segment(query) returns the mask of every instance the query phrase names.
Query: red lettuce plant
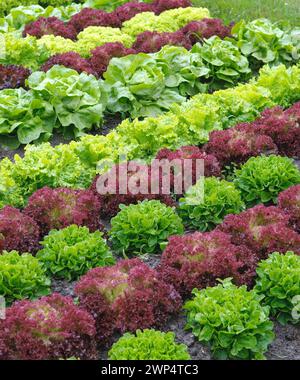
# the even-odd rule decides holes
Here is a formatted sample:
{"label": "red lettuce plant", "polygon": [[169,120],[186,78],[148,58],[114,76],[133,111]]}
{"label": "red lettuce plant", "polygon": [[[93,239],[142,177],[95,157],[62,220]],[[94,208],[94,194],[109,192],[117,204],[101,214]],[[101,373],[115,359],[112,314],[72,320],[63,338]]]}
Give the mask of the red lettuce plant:
{"label": "red lettuce plant", "polygon": [[5,66],[0,64],[0,90],[6,89],[9,88],[14,88],[25,87],[25,80],[30,76],[31,72],[30,70],[21,66],[11,65],[9,65]]}
{"label": "red lettuce plant", "polygon": [[143,12],[150,12],[154,11],[154,9],[153,4],[143,3],[132,2],[128,2],[116,8],[117,9],[113,12],[117,17],[120,21],[120,23],[122,23],[132,18],[137,14]]}
{"label": "red lettuce plant", "polygon": [[[101,176],[96,176],[90,188],[99,199],[101,206],[101,216],[106,217],[113,217],[120,211],[119,206],[121,204],[128,205],[137,203],[146,199],[151,200],[155,199],[160,201],[168,206],[175,206],[175,202],[170,195],[164,194],[162,192],[161,181],[158,185],[159,194],[151,194],[151,170],[150,166],[139,164],[136,169],[130,170],[129,163],[124,163],[113,166],[109,172]],[[140,191],[136,193],[130,190],[130,185],[136,186]],[[105,192],[99,192],[99,184],[105,185]],[[115,175],[116,180],[110,184],[106,178],[114,178]],[[143,191],[143,187],[142,183],[146,184],[146,191]],[[123,173],[127,173],[127,177],[122,175]]]}
{"label": "red lettuce plant", "polygon": [[60,20],[56,17],[49,17],[47,18],[41,17],[36,20],[26,25],[23,34],[24,37],[28,35],[34,36],[40,38],[45,35],[49,35],[52,34],[56,36],[60,36],[65,38],[74,40],[76,37],[76,31],[71,24],[66,24]]}
{"label": "red lettuce plant", "polygon": [[133,48],[138,52],[150,53],[154,53],[160,51],[162,47],[166,45],[181,46],[185,47],[187,49],[191,49],[192,45],[191,44],[182,31],[173,32],[169,33],[165,32],[163,33],[157,32],[145,31],[137,36],[135,43],[133,44]]}
{"label": "red lettuce plant", "polygon": [[90,26],[101,26],[120,27],[120,21],[115,13],[108,13],[104,11],[96,9],[88,8],[83,8],[80,12],[72,16],[72,17],[68,23],[69,26],[73,28],[79,33],[84,29]]}
{"label": "red lettuce plant", "polygon": [[283,210],[290,216],[290,220],[296,230],[300,233],[300,185],[295,185],[297,186],[293,186],[286,190],[281,193],[280,194],[278,198],[278,206]]}
{"label": "red lettuce plant", "polygon": [[[204,166],[204,173],[205,177],[217,176],[215,177],[221,176],[221,168],[219,163],[216,157],[212,154],[208,154],[195,146],[185,146],[175,151],[172,151],[168,149],[163,149],[158,152],[156,159],[160,160],[164,160],[164,159],[168,161],[179,160],[181,161],[181,171],[184,177],[184,160],[188,159],[192,161],[192,181],[191,185],[194,185],[197,181],[197,165],[196,167],[197,160],[203,160]],[[171,190],[174,191],[174,186],[176,179],[176,174],[173,170],[171,177]],[[182,184],[182,189],[184,189],[183,185],[184,181]],[[177,193],[177,195],[183,195],[178,193]]]}
{"label": "red lettuce plant", "polygon": [[217,227],[217,229],[231,235],[231,239],[234,244],[241,245],[245,245],[256,252],[261,259],[265,259],[267,255],[273,252],[285,252],[290,250],[300,254],[300,234],[296,233],[290,226],[289,216],[285,212],[274,206],[266,207],[263,205],[259,205],[245,211],[238,215],[230,215],[226,216],[223,223]]}
{"label": "red lettuce plant", "polygon": [[136,50],[131,48],[126,48],[122,43],[118,42],[114,42],[112,43],[107,43],[92,50],[92,55],[90,59],[90,63],[94,72],[100,77],[102,76],[105,71],[106,71],[110,61],[114,57],[121,57],[132,54],[136,54]]}
{"label": "red lettuce plant", "polygon": [[192,45],[209,38],[213,36],[218,36],[223,39],[231,36],[231,26],[225,26],[222,20],[217,18],[213,19],[205,18],[199,21],[193,21],[188,24],[179,30],[187,37]]}
{"label": "red lettuce plant", "polygon": [[91,315],[74,304],[72,299],[58,294],[54,294],[47,297],[43,297],[36,301],[22,301],[14,303],[13,306],[6,310],[6,318],[0,321],[0,360],[37,360],[66,359],[73,356],[82,359],[96,359],[97,355],[95,339],[95,323]]}
{"label": "red lettuce plant", "polygon": [[111,267],[105,267],[92,269],[84,276],[80,279],[75,288],[75,293],[78,295],[81,307],[85,309],[93,315],[96,321],[97,335],[97,339],[107,339],[115,332],[122,332],[128,331],[135,332],[138,328],[143,329],[162,326],[172,314],[178,312],[181,306],[181,298],[172,285],[166,283],[159,278],[157,272],[146,265],[139,259],[133,259],[129,260],[123,260]]}
{"label": "red lettuce plant", "polygon": [[292,157],[300,157],[300,101],[292,106],[292,107],[285,111],[280,107],[274,107],[263,112],[261,117],[251,125],[260,133],[270,136],[278,147],[280,153]]}
{"label": "red lettuce plant", "polygon": [[189,0],[154,0],[152,4],[156,14],[160,14],[162,12],[166,10],[178,8],[182,8],[191,7],[192,5],[191,1]]}
{"label": "red lettuce plant", "polygon": [[57,54],[49,58],[47,62],[46,62],[42,65],[41,70],[46,72],[51,69],[54,65],[62,65],[68,68],[76,70],[78,73],[87,72],[85,73],[96,75],[89,61],[89,60],[82,58],[78,53],[74,52],[69,52],[61,54]]}
{"label": "red lettuce plant", "polygon": [[21,253],[28,252],[34,253],[38,249],[39,245],[40,235],[40,231],[38,226],[34,220],[30,217],[22,213],[17,209],[10,206],[6,206],[0,210],[0,250],[12,251],[15,250]]}
{"label": "red lettuce plant", "polygon": [[224,279],[231,276],[237,285],[245,284],[251,287],[255,274],[255,268],[259,258],[250,249],[243,245],[237,246],[232,244],[230,235],[215,230],[207,233],[197,232],[183,236],[173,236],[169,238],[169,243],[164,252],[158,270],[163,279],[168,283],[172,283],[182,296],[188,296],[194,288],[204,288],[216,285],[219,278]]}
{"label": "red lettuce plant", "polygon": [[51,230],[64,228],[72,224],[88,227],[91,232],[93,232],[102,227],[99,218],[101,206],[98,198],[94,195],[92,191],[86,190],[75,190],[67,188],[62,188],[50,189],[49,187],[45,187],[36,191],[29,199],[28,204],[24,210],[25,214],[33,218],[39,225],[42,233],[46,234]]}
{"label": "red lettuce plant", "polygon": [[268,153],[277,153],[278,151],[277,147],[271,137],[257,132],[251,124],[245,124],[236,125],[236,127],[221,131],[214,131],[210,133],[209,142],[202,148],[208,153],[215,155],[223,167],[232,163],[239,164],[246,162],[250,157]]}

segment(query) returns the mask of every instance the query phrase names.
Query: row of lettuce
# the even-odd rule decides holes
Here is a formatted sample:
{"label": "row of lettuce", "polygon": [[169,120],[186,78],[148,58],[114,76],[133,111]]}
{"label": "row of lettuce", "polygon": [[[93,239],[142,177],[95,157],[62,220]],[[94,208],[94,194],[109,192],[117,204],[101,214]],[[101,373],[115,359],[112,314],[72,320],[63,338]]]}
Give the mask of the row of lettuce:
{"label": "row of lettuce", "polygon": [[[36,298],[50,293],[50,277],[77,280],[75,292],[80,304],[75,306],[71,298],[55,294],[37,300],[16,302],[6,310],[6,318],[0,321],[0,359],[53,359],[64,358],[97,359],[97,349],[109,346],[114,335],[126,332],[135,333],[137,329],[161,328],[174,315],[180,312],[183,300],[189,299],[184,306],[187,317],[187,326],[200,341],[208,343],[215,358],[262,359],[274,337],[273,326],[269,316],[276,317],[280,323],[299,323],[300,257],[300,216],[299,212],[300,172],[289,159],[278,156],[261,156],[249,160],[237,173],[249,171],[248,166],[254,163],[265,175],[267,166],[265,162],[263,171],[261,162],[269,161],[274,166],[284,164],[280,171],[288,175],[280,180],[283,190],[276,198],[277,206],[258,205],[243,211],[242,193],[231,184],[213,177],[206,178],[204,202],[189,208],[194,214],[215,215],[214,223],[201,228],[206,232],[183,233],[188,194],[182,202],[184,214],[183,221],[174,209],[156,200],[149,200],[123,207],[112,220],[109,235],[115,253],[139,255],[158,251],[165,246],[158,268],[152,269],[136,257],[116,262],[99,228],[99,201],[86,191],[81,193],[65,189],[41,189],[34,194],[23,212],[7,206],[1,210],[0,225],[3,245],[7,248],[19,247],[21,252],[30,247],[35,254],[39,227],[45,234],[36,255],[14,251],[3,251],[0,257],[1,278],[0,291],[9,304],[18,299]],[[108,355],[113,359],[188,359],[187,347],[174,343],[174,335],[146,330],[135,335],[127,334],[114,345]],[[219,205],[223,202],[213,201],[226,188],[228,195],[223,197],[224,211]],[[264,175],[265,188],[272,189],[272,181]],[[166,340],[167,346],[160,347],[160,340]],[[146,345],[138,351],[135,345]],[[166,350],[170,345],[174,346],[170,353]],[[222,283],[217,285],[221,277]]]}
{"label": "row of lettuce", "polygon": [[[86,7],[90,7],[98,9],[102,9],[109,12],[124,4],[128,2],[127,0],[67,0],[23,0],[22,2],[23,6],[30,7],[42,8],[50,11],[51,13],[54,10],[67,8],[72,7],[76,7],[76,12],[79,12],[82,8]],[[20,4],[19,0],[2,0],[0,8],[0,15],[3,16],[8,15],[8,16],[16,11]],[[151,3],[153,0],[137,0],[136,3]],[[174,0],[169,0],[163,1],[159,0],[158,3],[170,3],[174,3]],[[175,0],[179,3],[181,1]]]}
{"label": "row of lettuce", "polygon": [[[253,121],[264,109],[278,105],[286,108],[300,99],[299,67],[295,66],[287,68],[283,65],[275,68],[264,68],[256,81],[230,89],[218,91],[213,94],[205,94],[197,95],[181,105],[173,106],[171,111],[157,118],[147,118],[141,121],[137,120],[132,121],[126,120],[106,136],[99,135],[95,136],[90,135],[84,136],[77,141],[52,147],[47,143],[36,146],[32,145],[27,146],[23,159],[17,154],[14,158],[14,162],[6,158],[1,160],[0,167],[1,176],[0,195],[0,205],[23,206],[32,193],[43,186],[56,187],[68,187],[76,189],[81,189],[89,187],[96,173],[102,171],[114,162],[118,162],[121,156],[125,156],[128,160],[143,159],[149,162],[162,147],[174,150],[187,145],[199,145],[207,142],[211,132],[224,130],[242,122]],[[269,132],[265,129],[264,133],[260,132],[259,135],[270,135],[280,152],[287,154],[295,138],[295,144],[292,153],[297,156],[297,140],[297,124],[293,127],[292,137],[286,137],[289,141],[284,149],[284,142],[280,142],[280,127],[277,138],[275,132],[271,132],[272,117]],[[281,115],[289,117],[287,113]],[[64,103],[59,103],[62,108]],[[247,136],[251,135],[250,131]]]}

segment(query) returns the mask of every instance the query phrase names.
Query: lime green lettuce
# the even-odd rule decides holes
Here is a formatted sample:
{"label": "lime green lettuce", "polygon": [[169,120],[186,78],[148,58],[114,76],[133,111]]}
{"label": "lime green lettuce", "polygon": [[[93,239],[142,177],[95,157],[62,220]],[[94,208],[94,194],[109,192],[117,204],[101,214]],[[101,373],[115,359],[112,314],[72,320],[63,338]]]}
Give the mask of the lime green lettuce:
{"label": "lime green lettuce", "polygon": [[49,235],[45,236],[41,244],[44,247],[38,252],[36,256],[42,264],[48,274],[59,278],[63,278],[70,281],[78,278],[92,268],[103,266],[113,265],[115,261],[105,241],[102,237],[103,234],[99,231],[90,234],[88,227],[79,227],[75,224],[60,230],[54,230],[50,231]]}
{"label": "lime green lettuce", "polygon": [[255,291],[264,296],[262,302],[270,307],[272,316],[273,315],[278,319],[281,324],[285,324],[289,322],[294,324],[299,323],[300,309],[300,257],[291,251],[283,255],[277,252],[275,252],[269,256],[269,258],[259,263],[257,270],[257,276]]}
{"label": "lime green lettuce", "polygon": [[120,205],[121,210],[115,217],[111,219],[111,229],[109,233],[114,249],[119,253],[130,253],[139,254],[154,253],[160,250],[160,245],[166,243],[169,236],[177,234],[182,234],[184,230],[180,217],[176,213],[174,209],[165,205],[158,201],[154,200],[149,201],[148,200],[134,204],[128,206]]}
{"label": "lime green lettuce", "polygon": [[74,70],[66,68],[62,66],[53,66],[47,73],[43,72],[35,72],[27,79],[27,84],[36,96],[40,97],[53,106],[59,122],[63,128],[64,135],[77,137],[82,135],[94,126],[98,127],[102,124],[103,113],[105,106],[105,95],[102,90],[101,83],[94,76],[83,73],[79,74]]}
{"label": "lime green lettuce", "polygon": [[145,12],[138,14],[131,19],[123,23],[122,31],[125,33],[135,37],[139,34],[145,31],[172,32],[176,31],[187,24],[192,21],[198,21],[204,18],[210,17],[209,11],[205,8],[188,7],[186,8],[180,8],[168,10],[163,12],[159,15],[156,16],[153,12]]}
{"label": "lime green lettuce", "polygon": [[0,279],[0,295],[4,297],[7,305],[9,305],[16,300],[27,299],[34,299],[50,293],[50,281],[46,276],[45,272],[37,258],[28,253],[25,253],[21,255],[16,251],[8,252],[4,251],[0,256],[0,270],[1,274]]}
{"label": "lime green lettuce", "polygon": [[186,344],[179,344],[175,342],[175,335],[172,331],[166,333],[158,331],[145,329],[145,331],[137,330],[135,334],[127,333],[122,336],[116,343],[114,343],[108,354],[110,360],[189,360],[190,358]]}
{"label": "lime green lettuce", "polygon": [[200,179],[194,186],[190,187],[184,197],[180,199],[178,213],[185,225],[193,229],[204,231],[212,230],[217,224],[221,223],[226,215],[231,214],[236,214],[240,212],[245,208],[239,192],[232,183],[213,177],[208,178]]}
{"label": "lime green lettuce", "polygon": [[21,65],[29,68],[35,70],[50,57],[50,52],[45,49],[45,47],[38,45],[37,41],[35,37],[29,36],[25,38],[20,38],[19,34],[11,33],[7,33],[3,34],[0,34],[0,40],[1,44],[0,53],[0,64],[10,64]]}
{"label": "lime green lettuce", "polygon": [[252,157],[239,169],[235,170],[235,174],[234,183],[240,191],[242,195],[242,198],[249,207],[259,203],[267,203],[271,202],[276,203],[277,199],[279,193],[292,186],[300,183],[300,171],[294,163],[292,159],[274,155],[266,156]]}
{"label": "lime green lettuce", "polygon": [[218,286],[201,290],[194,289],[193,294],[193,299],[187,302],[184,307],[187,313],[187,328],[192,329],[193,334],[202,342],[207,343],[210,347],[215,358],[220,359],[264,359],[264,354],[267,350],[268,346],[273,340],[275,336],[273,332],[273,324],[269,319],[269,308],[260,304],[263,296],[259,295],[253,291],[247,291],[247,286],[237,287],[231,283],[231,279],[226,279]]}

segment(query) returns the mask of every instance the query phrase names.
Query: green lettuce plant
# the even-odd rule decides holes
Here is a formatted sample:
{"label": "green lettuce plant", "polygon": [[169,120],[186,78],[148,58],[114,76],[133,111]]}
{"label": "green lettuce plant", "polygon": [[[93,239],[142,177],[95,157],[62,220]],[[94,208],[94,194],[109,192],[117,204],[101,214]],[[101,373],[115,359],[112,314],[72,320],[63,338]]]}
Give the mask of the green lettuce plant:
{"label": "green lettuce plant", "polygon": [[234,183],[241,192],[242,198],[248,206],[252,206],[259,203],[267,203],[271,202],[276,203],[278,195],[280,192],[292,186],[300,183],[300,171],[290,158],[273,155],[268,156],[252,157],[239,169],[235,171]]}
{"label": "green lettuce plant", "polygon": [[111,220],[111,229],[109,233],[114,249],[119,253],[123,252],[137,254],[154,253],[160,250],[160,246],[166,243],[169,236],[177,234],[182,234],[184,230],[181,219],[176,213],[174,209],[163,204],[159,201],[153,200],[150,201],[146,200],[137,204],[127,206],[121,205],[120,207],[121,211]]}
{"label": "green lettuce plant", "polygon": [[104,266],[113,265],[115,261],[100,231],[90,233],[88,227],[80,227],[76,225],[72,225],[68,227],[60,230],[53,230],[45,237],[41,243],[43,248],[38,252],[36,256],[40,261],[47,272],[55,277],[66,279],[70,281],[78,278],[92,268]]}
{"label": "green lettuce plant", "polygon": [[244,209],[244,204],[241,198],[241,194],[232,183],[213,177],[200,179],[195,185],[189,188],[184,197],[180,199],[178,212],[186,226],[196,230],[205,231],[213,229],[217,224],[221,223],[226,215],[231,214],[236,214],[240,212]]}
{"label": "green lettuce plant", "polygon": [[257,269],[257,276],[255,291],[264,296],[262,302],[270,307],[271,314],[275,316],[281,324],[292,323],[299,323],[300,317],[300,256],[290,251],[283,255],[277,252],[270,255],[268,259],[260,262]]}
{"label": "green lettuce plant", "polygon": [[218,286],[201,290],[194,289],[193,294],[193,299],[187,302],[184,307],[187,313],[187,326],[200,341],[209,345],[215,358],[220,359],[264,359],[264,354],[267,350],[268,346],[274,339],[273,324],[269,319],[269,307],[261,305],[262,296],[253,291],[247,291],[247,286],[237,287],[231,283],[231,279],[226,279]]}
{"label": "green lettuce plant", "polygon": [[193,47],[192,52],[198,53],[210,70],[211,84],[211,88],[218,89],[223,84],[234,84],[240,81],[246,80],[251,72],[247,58],[241,54],[240,50],[230,41],[224,40],[217,36],[214,36],[206,40],[205,40],[203,44],[197,44]]}
{"label": "green lettuce plant", "polygon": [[3,251],[0,257],[0,294],[4,297],[7,304],[10,304],[16,300],[27,299],[34,299],[50,293],[50,281],[46,276],[45,271],[38,259],[27,253],[21,255],[16,251]]}
{"label": "green lettuce plant", "polygon": [[93,75],[88,75],[84,73],[79,74],[74,70],[59,66],[53,66],[47,73],[43,72],[34,72],[27,80],[28,87],[32,89],[33,93],[42,98],[53,106],[59,121],[63,128],[64,135],[73,135],[77,137],[82,135],[93,126],[100,126],[102,122],[103,113],[105,106],[105,96],[101,86],[101,82],[96,79]]}
{"label": "green lettuce plant", "polygon": [[237,39],[237,44],[243,55],[249,58],[254,68],[258,68],[264,64],[270,64],[287,63],[293,61],[293,54],[296,53],[295,47],[293,44],[292,35],[290,31],[281,29],[277,23],[273,23],[267,19],[258,19],[250,22],[241,21],[234,25],[232,32],[233,36]]}
{"label": "green lettuce plant", "polygon": [[20,143],[27,144],[33,141],[38,140],[49,139],[55,126],[56,120],[56,116],[52,105],[43,99],[36,96],[31,91],[27,91],[22,88],[16,89],[8,89],[0,91],[0,144],[7,145],[11,145],[16,149]]}
{"label": "green lettuce plant", "polygon": [[186,344],[179,344],[175,342],[175,334],[171,332],[165,333],[158,331],[146,329],[145,331],[137,330],[135,334],[126,333],[115,343],[113,345],[108,354],[110,360],[189,360],[190,358]]}

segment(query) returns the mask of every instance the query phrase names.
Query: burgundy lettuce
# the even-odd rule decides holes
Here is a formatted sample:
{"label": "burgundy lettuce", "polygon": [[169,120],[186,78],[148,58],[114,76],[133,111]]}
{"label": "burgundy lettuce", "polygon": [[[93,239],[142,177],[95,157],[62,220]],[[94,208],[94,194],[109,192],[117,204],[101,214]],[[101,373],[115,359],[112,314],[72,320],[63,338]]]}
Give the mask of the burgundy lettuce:
{"label": "burgundy lettuce", "polygon": [[155,10],[156,15],[157,14],[159,14],[162,12],[170,9],[181,8],[191,7],[192,6],[192,2],[189,0],[154,0],[152,4]]}
{"label": "burgundy lettuce", "polygon": [[120,21],[120,23],[122,23],[132,18],[139,13],[146,12],[150,12],[154,11],[154,9],[153,4],[149,3],[128,2],[120,6],[113,12]]}
{"label": "burgundy lettuce", "polygon": [[47,297],[43,297],[36,301],[23,301],[17,302],[6,310],[6,318],[0,321],[0,360],[51,360],[66,359],[73,357],[85,360],[88,359],[97,359],[96,343],[95,338],[95,322],[91,315],[74,304],[72,299],[58,294],[54,294]]}
{"label": "burgundy lettuce", "polygon": [[73,224],[88,227],[92,231],[103,228],[100,222],[100,213],[101,205],[96,195],[94,195],[92,191],[86,190],[75,190],[67,188],[62,188],[50,189],[49,187],[45,187],[36,191],[29,199],[28,204],[24,210],[24,213],[34,219],[38,224],[43,234],[47,234],[51,229],[61,229]]}
{"label": "burgundy lettuce", "polygon": [[26,79],[30,76],[31,72],[28,68],[25,68],[21,66],[11,65],[6,65],[8,66],[2,65],[0,63],[0,90],[11,88],[14,88],[25,87],[25,83]]}
{"label": "burgundy lettuce", "polygon": [[279,194],[278,200],[278,204],[279,208],[283,210],[289,215],[290,219],[291,222],[296,230],[300,233],[300,185],[295,185],[297,186],[293,186]]}
{"label": "burgundy lettuce", "polygon": [[60,36],[65,38],[74,40],[77,34],[75,28],[70,24],[66,24],[62,21],[55,17],[49,17],[47,18],[41,17],[36,20],[26,25],[23,34],[24,37],[28,35],[34,36],[40,38],[45,35],[51,35]]}
{"label": "burgundy lettuce", "polygon": [[255,252],[261,259],[265,259],[270,253],[277,252],[283,253],[287,251],[293,251],[300,255],[300,235],[291,228],[289,216],[285,212],[278,208],[273,206],[269,207],[263,205],[259,205],[247,210],[238,215],[230,215],[226,216],[222,224],[217,227],[218,230],[230,234],[232,242],[237,245],[246,245]]}
{"label": "burgundy lettuce", "polygon": [[15,250],[21,253],[30,252],[35,253],[39,246],[40,235],[40,231],[38,226],[36,222],[29,216],[23,214],[22,212],[15,208],[10,206],[6,206],[0,210],[0,250],[4,250],[9,251]]}
{"label": "burgundy lettuce", "polygon": [[79,305],[93,315],[96,321],[97,335],[98,340],[106,340],[112,336],[115,332],[123,333],[127,331],[135,332],[137,329],[156,328],[160,327],[168,320],[170,316],[179,311],[181,306],[181,298],[172,285],[166,283],[159,278],[157,272],[146,265],[139,259],[132,259],[130,260],[123,260],[111,267],[105,267],[92,269],[84,276],[80,279],[75,288],[75,292],[79,299]]}
{"label": "burgundy lettuce", "polygon": [[88,8],[83,8],[80,12],[72,16],[72,17],[68,23],[69,26],[75,29],[78,33],[90,26],[103,26],[116,27],[120,27],[120,21],[115,13],[108,13],[104,11],[96,9]]}
{"label": "burgundy lettuce", "polygon": [[79,73],[85,72],[86,73],[96,75],[89,61],[89,60],[82,58],[78,53],[72,52],[69,52],[61,54],[57,54],[49,58],[47,62],[45,62],[41,68],[41,70],[46,72],[51,69],[54,65],[61,65],[71,69],[75,70]]}
{"label": "burgundy lettuce", "polygon": [[179,30],[182,32],[192,45],[209,38],[213,36],[218,36],[223,39],[231,36],[231,26],[226,26],[221,19],[215,18],[205,18],[199,21],[193,21],[188,24]]}
{"label": "burgundy lettuce", "polygon": [[205,233],[197,232],[183,236],[173,236],[169,238],[169,243],[162,255],[162,258],[158,270],[163,279],[168,283],[172,283],[182,296],[189,296],[191,291],[195,288],[199,289],[217,285],[217,279],[223,279],[232,277],[235,284],[240,285],[246,284],[251,287],[255,275],[255,271],[258,258],[256,254],[244,245],[237,246],[232,244],[230,235],[215,230],[215,231]]}

